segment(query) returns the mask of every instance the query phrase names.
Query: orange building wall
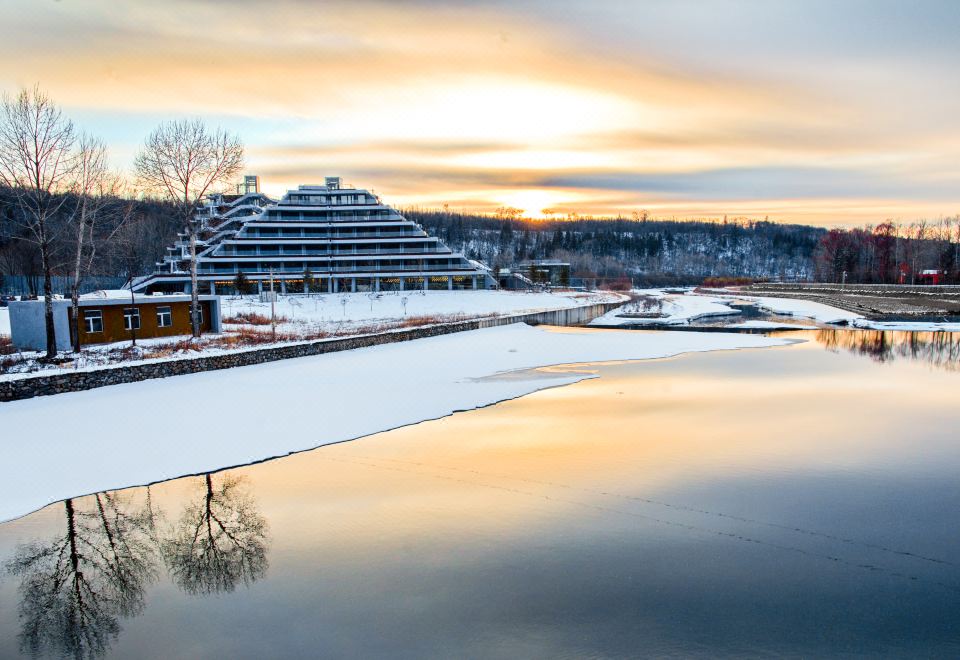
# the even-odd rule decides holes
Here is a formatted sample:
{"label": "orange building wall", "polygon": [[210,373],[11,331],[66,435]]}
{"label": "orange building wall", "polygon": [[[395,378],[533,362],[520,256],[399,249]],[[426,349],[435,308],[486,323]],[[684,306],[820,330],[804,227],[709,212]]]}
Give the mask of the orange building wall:
{"label": "orange building wall", "polygon": [[[190,301],[177,302],[139,303],[132,305],[128,303],[81,307],[80,341],[81,345],[117,342],[131,340],[132,332],[125,329],[123,310],[132,306],[139,308],[141,326],[136,332],[136,338],[151,338],[191,334],[190,309]],[[103,318],[103,333],[87,333],[82,319],[86,310],[101,310]],[[157,307],[171,307],[172,325],[164,328],[158,327]],[[208,332],[211,326],[210,305],[208,301],[200,301],[203,318],[200,331]],[[71,327],[76,328],[75,324],[71,322]]]}

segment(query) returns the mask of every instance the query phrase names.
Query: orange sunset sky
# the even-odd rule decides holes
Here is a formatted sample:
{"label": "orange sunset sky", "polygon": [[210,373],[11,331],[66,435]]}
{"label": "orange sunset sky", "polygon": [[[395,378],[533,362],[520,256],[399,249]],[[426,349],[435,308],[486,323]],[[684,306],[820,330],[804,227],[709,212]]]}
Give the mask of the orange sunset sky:
{"label": "orange sunset sky", "polygon": [[536,217],[544,209],[600,215],[646,210],[656,217],[742,215],[826,225],[844,225],[960,213],[960,3],[843,0],[579,2],[537,0],[481,3],[408,0],[394,2],[216,1],[4,0],[0,34],[0,87],[8,93],[39,82],[80,126],[108,141],[114,166],[129,169],[137,145],[160,120],[197,116],[241,134],[247,148],[247,171],[261,175],[268,194],[338,173],[357,186],[371,188],[395,205],[449,206],[478,212],[513,205]]}

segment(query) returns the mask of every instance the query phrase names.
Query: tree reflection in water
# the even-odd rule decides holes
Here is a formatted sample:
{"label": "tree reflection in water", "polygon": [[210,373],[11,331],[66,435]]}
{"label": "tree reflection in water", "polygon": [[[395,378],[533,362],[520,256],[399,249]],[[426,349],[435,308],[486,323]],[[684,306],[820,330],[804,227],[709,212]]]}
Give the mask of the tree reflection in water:
{"label": "tree reflection in water", "polygon": [[47,542],[33,541],[19,546],[4,568],[21,579],[19,614],[21,626],[19,637],[21,653],[90,659],[105,654],[121,632],[120,620],[143,613],[146,588],[157,579],[161,555],[175,584],[190,594],[207,594],[233,591],[238,584],[248,584],[262,577],[267,569],[267,523],[239,478],[226,476],[216,488],[210,474],[204,476],[200,497],[188,503],[179,520],[166,533],[160,532],[162,515],[154,506],[150,487],[145,488],[143,502],[136,506],[116,493],[100,493],[80,499],[69,499],[64,502],[65,532]]}
{"label": "tree reflection in water", "polygon": [[100,493],[82,500],[86,508],[80,509],[71,498],[64,502],[66,527],[63,534],[46,543],[34,542],[19,546],[6,568],[12,573],[21,576],[19,613],[21,621],[20,643],[21,651],[36,656],[43,654],[80,658],[91,658],[105,653],[120,632],[119,618],[135,616],[143,611],[145,588],[156,579],[156,548],[151,531],[152,512],[132,507],[115,493]]}
{"label": "tree reflection in water", "polygon": [[249,584],[263,577],[267,569],[268,526],[266,520],[258,511],[252,497],[243,489],[241,478],[224,476],[216,489],[210,474],[206,474],[199,498],[187,505],[170,535],[161,542],[162,553],[173,581],[186,592],[192,594],[207,594],[233,591],[238,584]]}
{"label": "tree reflection in water", "polygon": [[817,341],[825,346],[828,350],[837,351],[841,349],[860,355],[868,356],[878,362],[888,362],[900,359],[912,360],[925,362],[937,368],[948,370],[960,370],[960,333],[938,332],[859,331],[823,329],[816,332]]}

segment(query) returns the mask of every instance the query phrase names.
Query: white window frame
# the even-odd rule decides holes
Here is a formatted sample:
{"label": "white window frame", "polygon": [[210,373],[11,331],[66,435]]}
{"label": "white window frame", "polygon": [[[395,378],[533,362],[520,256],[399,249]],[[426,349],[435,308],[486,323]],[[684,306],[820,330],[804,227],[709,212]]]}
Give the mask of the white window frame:
{"label": "white window frame", "polygon": [[[132,307],[130,308],[123,308],[124,327],[126,331],[130,331],[139,330],[141,327],[141,316],[139,307]],[[132,327],[134,318],[135,320],[135,327]]]}
{"label": "white window frame", "polygon": [[[103,332],[103,321],[102,310],[98,309],[90,310],[83,310],[85,334],[97,334]],[[96,329],[94,323],[96,321],[100,328]]]}
{"label": "white window frame", "polygon": [[159,306],[156,308],[157,316],[157,323],[159,328],[172,327],[172,306]]}

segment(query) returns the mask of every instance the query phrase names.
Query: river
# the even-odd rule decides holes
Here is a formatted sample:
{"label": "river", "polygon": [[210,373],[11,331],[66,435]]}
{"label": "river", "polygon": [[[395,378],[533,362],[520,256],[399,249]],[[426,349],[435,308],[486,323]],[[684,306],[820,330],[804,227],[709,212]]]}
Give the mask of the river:
{"label": "river", "polygon": [[709,353],[638,362],[543,369],[539,378],[572,368],[598,377],[485,408],[251,466],[60,502],[0,527],[0,655],[133,657],[475,657],[798,656],[867,655],[950,657],[960,656],[960,373],[960,335],[821,330],[783,334],[799,341],[787,347]]}

